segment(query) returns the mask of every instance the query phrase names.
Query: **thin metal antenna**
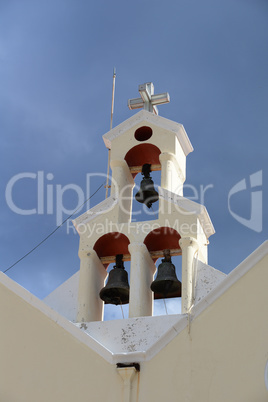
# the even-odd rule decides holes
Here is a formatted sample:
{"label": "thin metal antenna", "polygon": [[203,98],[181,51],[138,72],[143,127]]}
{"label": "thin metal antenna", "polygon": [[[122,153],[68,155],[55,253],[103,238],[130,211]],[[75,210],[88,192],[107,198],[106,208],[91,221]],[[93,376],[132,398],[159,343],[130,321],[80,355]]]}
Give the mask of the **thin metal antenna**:
{"label": "thin metal antenna", "polygon": [[[115,86],[116,70],[114,66],[113,75],[113,80],[112,95],[111,114],[110,127],[110,131],[112,128],[113,122],[114,106],[114,102]],[[105,186],[106,190],[106,194],[105,198],[109,197],[108,196],[108,191],[111,186],[109,184],[110,163],[110,154],[111,150],[109,148],[108,151],[108,158],[107,175],[106,184]]]}
{"label": "thin metal antenna", "polygon": [[112,128],[113,119],[114,109],[114,102],[115,86],[116,70],[114,66],[113,75],[113,81],[112,96],[111,113],[110,127],[110,131]]}

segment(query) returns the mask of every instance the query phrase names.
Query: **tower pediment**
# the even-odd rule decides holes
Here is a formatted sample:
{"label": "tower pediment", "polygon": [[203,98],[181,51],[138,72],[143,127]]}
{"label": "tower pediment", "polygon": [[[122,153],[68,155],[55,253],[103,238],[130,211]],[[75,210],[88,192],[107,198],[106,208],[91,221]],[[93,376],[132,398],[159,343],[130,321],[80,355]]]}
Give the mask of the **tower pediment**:
{"label": "tower pediment", "polygon": [[103,139],[105,144],[108,149],[112,149],[112,144],[117,138],[121,137],[130,130],[134,132],[136,128],[149,125],[163,130],[167,133],[173,134],[178,140],[182,148],[185,155],[186,156],[193,151],[193,147],[183,126],[183,125],[162,117],[149,112],[145,110],[142,110],[137,113],[114,128],[107,133],[103,135]]}

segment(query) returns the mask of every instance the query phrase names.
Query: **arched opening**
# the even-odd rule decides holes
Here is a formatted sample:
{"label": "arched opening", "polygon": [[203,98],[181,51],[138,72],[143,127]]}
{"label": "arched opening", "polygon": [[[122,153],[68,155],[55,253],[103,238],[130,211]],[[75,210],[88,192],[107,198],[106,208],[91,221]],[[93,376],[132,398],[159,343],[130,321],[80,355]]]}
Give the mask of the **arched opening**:
{"label": "arched opening", "polygon": [[155,252],[161,250],[168,249],[172,250],[170,249],[178,250],[177,252],[179,252],[179,245],[180,236],[178,232],[174,229],[169,227],[160,227],[150,232],[146,237],[144,241],[144,243],[149,251],[150,252]]}
{"label": "arched opening", "polygon": [[157,165],[157,168],[152,165],[152,170],[160,170],[161,168],[159,157],[161,153],[160,149],[156,145],[145,143],[147,144],[140,144],[135,146],[129,150],[125,156],[125,159],[134,178],[137,173],[141,172],[142,166],[147,163],[153,165]]}
{"label": "arched opening", "polygon": [[[172,263],[175,267],[177,277],[181,282],[181,252],[179,244],[180,236],[178,232],[174,229],[169,227],[161,227],[154,230],[147,235],[144,241],[144,243],[148,249],[155,263],[160,258],[164,258],[164,250],[170,250],[170,254],[172,259]],[[180,291],[176,294],[169,295],[164,299],[163,295],[158,294],[154,292],[154,315],[159,315],[179,313],[180,309],[181,299]],[[158,267],[161,263],[161,259],[157,265]],[[158,269],[157,272],[154,279],[157,277]]]}
{"label": "arched opening", "polygon": [[132,175],[135,180],[135,186],[133,192],[133,198],[132,221],[141,221],[154,220],[158,219],[158,208],[159,202],[155,202],[152,207],[148,208],[143,204],[136,201],[135,197],[136,193],[140,190],[140,185],[144,176],[141,173],[143,165],[150,164],[151,171],[150,175],[154,183],[154,187],[157,192],[157,185],[161,185],[161,166],[159,158],[161,152],[159,148],[152,144],[144,143],[146,144],[140,144],[130,149],[125,156],[125,159],[129,167],[130,171]]}
{"label": "arched opening", "polygon": [[129,254],[128,247],[130,243],[128,238],[124,234],[117,232],[111,232],[104,235],[97,240],[93,248],[102,262],[106,269],[111,262],[108,257],[114,257],[118,254]]}
{"label": "arched opening", "polygon": [[[128,274],[128,280],[129,282],[130,266],[130,257],[128,249],[128,245],[130,244],[128,237],[121,233],[117,232],[111,232],[104,235],[98,239],[93,247],[108,273],[108,275],[115,265],[116,255],[121,254],[123,255],[124,267]],[[110,320],[124,318],[128,317],[129,304],[120,305],[106,304],[104,306],[104,320]],[[109,278],[107,277],[105,287]]]}

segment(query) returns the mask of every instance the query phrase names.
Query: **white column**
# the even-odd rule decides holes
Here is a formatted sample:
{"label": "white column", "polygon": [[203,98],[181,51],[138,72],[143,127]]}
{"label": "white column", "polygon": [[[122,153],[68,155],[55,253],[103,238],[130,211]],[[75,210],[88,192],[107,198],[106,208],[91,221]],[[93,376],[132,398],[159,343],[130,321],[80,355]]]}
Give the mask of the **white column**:
{"label": "white column", "polygon": [[119,198],[118,211],[118,215],[117,219],[118,223],[131,221],[132,203],[132,191],[135,184],[134,180],[130,172],[130,170],[125,160],[112,160],[110,164],[112,169],[112,175],[111,196]]}
{"label": "white column", "polygon": [[167,190],[175,193],[182,196],[183,194],[183,184],[185,180],[182,173],[175,155],[169,152],[164,152],[159,155],[159,159],[161,164],[161,187]]}
{"label": "white column", "polygon": [[119,195],[123,188],[129,185],[130,187],[134,185],[134,180],[130,172],[129,166],[127,164],[125,160],[111,160],[110,164],[112,171],[112,177],[111,194]]}
{"label": "white column", "polygon": [[198,243],[193,237],[189,237],[179,239],[179,244],[181,248],[182,252],[182,298],[181,302],[182,310],[182,314],[188,313],[192,305],[193,301],[193,269],[194,255],[198,247]]}
{"label": "white column", "polygon": [[153,312],[153,293],[150,288],[156,268],[155,265],[147,248],[143,243],[139,242],[129,244],[128,248],[131,255],[130,286],[129,315],[130,318],[134,317],[151,316]]}
{"label": "white column", "polygon": [[78,301],[77,322],[103,321],[103,308],[104,302],[99,298],[99,293],[104,284],[107,274],[107,273],[104,267],[94,249],[88,251],[79,252],[80,262],[79,290],[78,293]]}

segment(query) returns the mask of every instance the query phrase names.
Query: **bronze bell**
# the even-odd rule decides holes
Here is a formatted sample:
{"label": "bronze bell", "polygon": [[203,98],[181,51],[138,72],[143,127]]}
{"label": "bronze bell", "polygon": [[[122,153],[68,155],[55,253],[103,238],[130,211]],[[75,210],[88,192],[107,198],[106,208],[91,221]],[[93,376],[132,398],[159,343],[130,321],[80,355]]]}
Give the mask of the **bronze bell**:
{"label": "bronze bell", "polygon": [[154,187],[154,183],[151,177],[150,178],[151,166],[150,164],[144,164],[142,168],[142,174],[144,177],[141,182],[140,187],[140,189],[135,196],[135,198],[138,202],[143,203],[149,208],[151,207],[154,202],[158,201],[158,194]]}
{"label": "bronze bell", "polygon": [[102,288],[99,294],[101,299],[107,304],[112,304],[116,305],[123,304],[127,304],[129,301],[129,291],[128,274],[124,267],[123,258],[123,254],[117,254],[116,257],[116,264],[110,272],[106,286]]}
{"label": "bronze bell", "polygon": [[164,259],[162,259],[162,263],[158,266],[158,271],[156,279],[152,282],[151,286],[151,290],[155,293],[155,299],[162,298],[181,297],[181,283],[178,279],[176,275],[175,267],[171,261],[170,250],[164,250]]}

